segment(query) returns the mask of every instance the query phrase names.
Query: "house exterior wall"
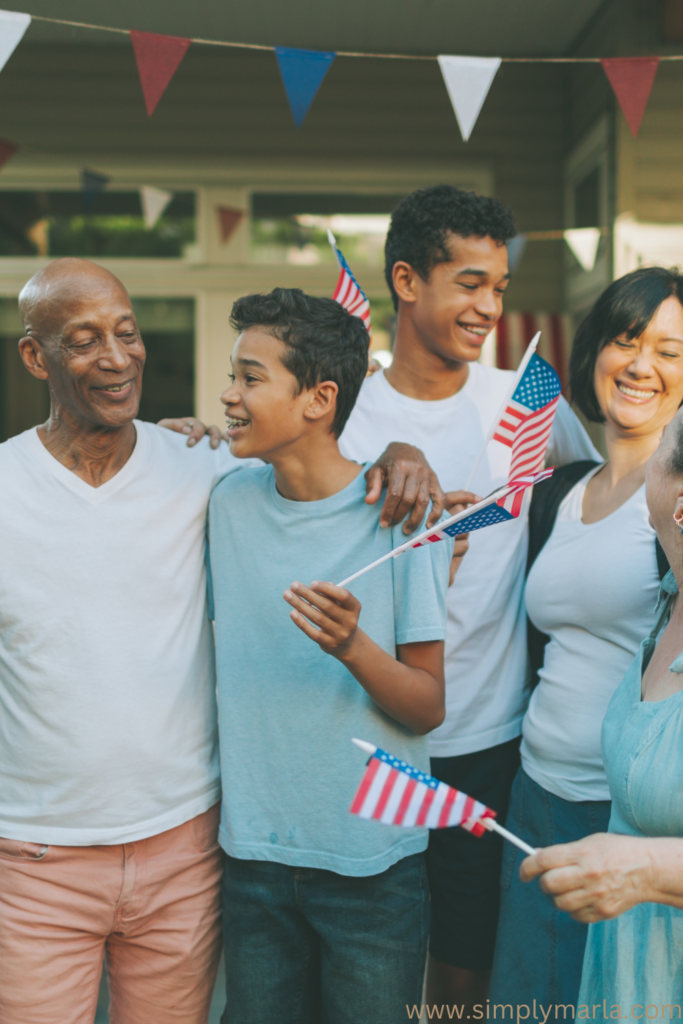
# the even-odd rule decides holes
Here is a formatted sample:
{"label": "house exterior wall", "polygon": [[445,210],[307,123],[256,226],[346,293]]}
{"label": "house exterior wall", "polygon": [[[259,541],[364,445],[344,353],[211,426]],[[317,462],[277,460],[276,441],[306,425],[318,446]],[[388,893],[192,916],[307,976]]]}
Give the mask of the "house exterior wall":
{"label": "house exterior wall", "polygon": [[[560,227],[562,215],[561,174],[564,138],[563,72],[555,67],[504,65],[496,78],[469,144],[463,142],[436,62],[337,59],[299,132],[294,129],[274,55],[191,47],[151,120],[146,116],[131,47],[123,45],[26,44],[19,47],[0,76],[0,102],[3,110],[2,135],[20,145],[19,152],[1,173],[0,189],[79,188],[79,173],[84,166],[111,176],[113,189],[143,186],[199,190],[199,243],[190,260],[103,260],[136,296],[190,295],[196,299],[196,412],[214,421],[222,412],[217,397],[224,381],[232,342],[227,320],[232,300],[247,291],[269,289],[276,285],[299,286],[318,294],[332,294],[335,268],[252,264],[248,257],[248,223],[246,218],[226,247],[219,243],[214,209],[218,202],[248,210],[252,190],[400,194],[443,181],[494,194],[511,206],[523,231]],[[530,246],[508,292],[507,309],[555,313],[562,307],[562,245]],[[13,296],[44,260],[0,258],[0,295]],[[380,268],[358,268],[358,276],[371,298],[387,295]]]}

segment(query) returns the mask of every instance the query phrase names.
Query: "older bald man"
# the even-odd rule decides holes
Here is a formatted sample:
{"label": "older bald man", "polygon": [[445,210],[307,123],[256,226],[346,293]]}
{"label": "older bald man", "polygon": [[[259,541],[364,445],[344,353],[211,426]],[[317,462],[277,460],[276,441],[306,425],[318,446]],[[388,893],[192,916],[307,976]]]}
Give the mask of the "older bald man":
{"label": "older bald man", "polygon": [[0,1019],[4,1024],[87,1023],[93,1019],[105,946],[110,977],[111,1019],[115,1022],[205,1022],[220,954],[219,895],[222,859],[216,839],[220,791],[215,720],[213,639],[205,608],[204,541],[206,506],[212,486],[230,467],[230,454],[205,442],[189,450],[183,437],[134,419],[140,398],[145,351],[126,290],[109,272],[84,260],[58,260],[25,286],[19,302],[26,333],[19,346],[27,370],[50,385],[50,421],[0,445],[0,924]]}
{"label": "older bald man", "polygon": [[[220,951],[219,925],[221,858],[217,837],[219,801],[213,640],[206,608],[204,542],[207,502],[214,483],[234,465],[226,445],[214,450],[206,439],[189,449],[183,436],[137,420],[145,353],[127,292],[113,275],[86,260],[57,260],[30,280],[19,297],[25,333],[18,347],[27,370],[50,385],[51,410],[48,422],[0,445],[0,1020],[4,1024],[92,1024],[104,951],[108,963],[112,1024],[198,1024],[206,1020]],[[393,490],[405,496],[395,515],[403,516],[421,487],[434,486],[431,470],[403,448],[412,468],[394,464]],[[383,471],[379,466],[367,483],[376,500]]]}

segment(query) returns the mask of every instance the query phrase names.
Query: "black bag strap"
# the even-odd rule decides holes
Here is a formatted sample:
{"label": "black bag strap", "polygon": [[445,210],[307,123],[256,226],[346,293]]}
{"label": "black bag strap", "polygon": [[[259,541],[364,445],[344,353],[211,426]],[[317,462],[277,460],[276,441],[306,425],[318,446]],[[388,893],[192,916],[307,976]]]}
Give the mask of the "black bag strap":
{"label": "black bag strap", "polygon": [[[560,504],[573,487],[593,468],[599,464],[591,460],[581,460],[556,469],[551,478],[538,484],[534,488],[529,515],[529,545],[526,572],[527,577],[534,562],[550,536],[554,527]],[[529,658],[528,685],[532,690],[538,684],[539,678],[538,673],[543,664],[545,647],[550,638],[535,627],[527,616],[527,642]],[[655,536],[655,551],[660,582],[669,570],[669,563],[658,539]]]}

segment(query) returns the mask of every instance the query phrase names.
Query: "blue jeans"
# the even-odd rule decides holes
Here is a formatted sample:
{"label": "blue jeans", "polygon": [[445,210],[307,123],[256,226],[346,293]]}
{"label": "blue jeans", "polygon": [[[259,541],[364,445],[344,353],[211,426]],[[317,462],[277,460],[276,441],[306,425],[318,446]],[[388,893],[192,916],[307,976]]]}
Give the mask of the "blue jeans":
{"label": "blue jeans", "polygon": [[[519,877],[519,868],[526,855],[507,841],[504,848],[501,881],[501,904],[489,998],[491,1004],[525,1004],[531,1007],[534,999],[541,1005],[575,1004],[578,997],[588,926],[574,920],[568,913],[558,910],[550,896],[541,891],[538,879],[524,884]],[[520,768],[514,781],[506,824],[507,828],[535,848],[575,841],[590,834],[607,830],[611,805],[609,801],[569,802],[550,793],[534,781]]]}
{"label": "blue jeans", "polygon": [[273,862],[241,860],[226,856],[224,881],[224,935],[227,999],[222,1024],[396,1024],[407,1019],[406,1006],[420,1005],[429,931],[428,888],[424,853],[406,857],[381,874],[354,878],[323,870],[294,867]]}

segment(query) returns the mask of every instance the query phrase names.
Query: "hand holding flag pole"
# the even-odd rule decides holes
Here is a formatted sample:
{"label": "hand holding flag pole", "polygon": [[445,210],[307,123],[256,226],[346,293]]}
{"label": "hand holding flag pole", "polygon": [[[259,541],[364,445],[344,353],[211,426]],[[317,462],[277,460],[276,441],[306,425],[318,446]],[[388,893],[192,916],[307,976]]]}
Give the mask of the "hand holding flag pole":
{"label": "hand holding flag pole", "polygon": [[518,368],[516,375],[508,392],[491,427],[473,467],[464,490],[469,490],[473,479],[489,443],[492,439],[512,397],[522,378],[532,356],[535,352],[541,336],[540,330],[530,342]]}
{"label": "hand holding flag pole", "polygon": [[496,832],[529,855],[534,855],[537,851],[495,821],[495,812],[478,801],[387,753],[366,741],[355,738],[351,741],[369,756],[366,769],[349,811],[366,820],[377,820],[382,823],[410,827],[442,828],[459,825],[479,837],[487,830]]}

